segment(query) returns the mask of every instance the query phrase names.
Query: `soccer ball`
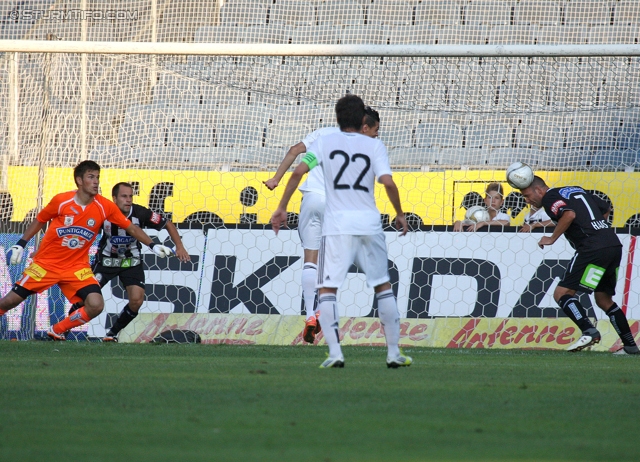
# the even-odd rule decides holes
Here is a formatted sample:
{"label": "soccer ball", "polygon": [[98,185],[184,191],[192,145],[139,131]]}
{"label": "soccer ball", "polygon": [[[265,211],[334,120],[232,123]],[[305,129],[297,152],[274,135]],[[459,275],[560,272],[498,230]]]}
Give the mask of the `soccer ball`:
{"label": "soccer ball", "polygon": [[484,206],[476,205],[478,206],[473,206],[468,209],[465,215],[465,219],[472,221],[476,223],[481,222],[486,222],[490,221],[490,216],[488,212]]}
{"label": "soccer ball", "polygon": [[524,163],[520,162],[516,162],[509,166],[506,172],[506,178],[509,185],[515,188],[520,189],[524,189],[530,186],[533,181],[534,177],[534,173],[531,167]]}

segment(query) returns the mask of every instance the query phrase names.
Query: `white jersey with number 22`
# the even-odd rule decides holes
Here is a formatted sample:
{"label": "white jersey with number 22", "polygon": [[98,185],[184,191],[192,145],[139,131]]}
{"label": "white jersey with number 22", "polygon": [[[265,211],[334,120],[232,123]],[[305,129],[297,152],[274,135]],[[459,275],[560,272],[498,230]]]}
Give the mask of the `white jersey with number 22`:
{"label": "white jersey with number 22", "polygon": [[377,208],[374,196],[374,180],[384,175],[392,175],[385,145],[380,140],[351,132],[339,132],[319,137],[308,149],[307,154],[303,160],[312,170],[317,164],[322,168],[325,179],[326,207],[323,225],[323,235],[370,235],[382,232],[380,213]]}

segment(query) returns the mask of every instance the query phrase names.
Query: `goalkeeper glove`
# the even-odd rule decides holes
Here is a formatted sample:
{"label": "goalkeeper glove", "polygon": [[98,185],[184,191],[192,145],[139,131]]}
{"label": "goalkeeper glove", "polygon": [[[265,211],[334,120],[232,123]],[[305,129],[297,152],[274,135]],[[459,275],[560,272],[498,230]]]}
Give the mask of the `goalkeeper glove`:
{"label": "goalkeeper glove", "polygon": [[163,245],[152,243],[149,247],[156,255],[162,258],[164,258],[171,255],[175,255],[175,251],[171,248]]}
{"label": "goalkeeper glove", "polygon": [[22,261],[24,253],[24,248],[28,242],[21,238],[17,243],[8,250],[6,254],[7,265],[11,264],[13,265],[18,264]]}

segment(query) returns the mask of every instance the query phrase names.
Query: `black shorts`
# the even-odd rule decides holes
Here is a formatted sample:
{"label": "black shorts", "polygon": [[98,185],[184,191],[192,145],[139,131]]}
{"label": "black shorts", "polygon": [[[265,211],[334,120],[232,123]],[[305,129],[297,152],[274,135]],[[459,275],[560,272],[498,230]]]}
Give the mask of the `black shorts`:
{"label": "black shorts", "polygon": [[612,296],[615,295],[615,289],[617,282],[618,269],[620,265],[622,250],[622,246],[616,246],[585,252],[576,252],[569,264],[562,279],[558,285],[562,287],[575,290],[586,293],[599,292],[603,292]]}
{"label": "black shorts", "polygon": [[107,267],[97,263],[91,268],[102,288],[117,276],[124,287],[133,286],[138,286],[144,289],[145,287],[145,277],[143,268],[141,264],[134,266],[122,268],[123,267]]}

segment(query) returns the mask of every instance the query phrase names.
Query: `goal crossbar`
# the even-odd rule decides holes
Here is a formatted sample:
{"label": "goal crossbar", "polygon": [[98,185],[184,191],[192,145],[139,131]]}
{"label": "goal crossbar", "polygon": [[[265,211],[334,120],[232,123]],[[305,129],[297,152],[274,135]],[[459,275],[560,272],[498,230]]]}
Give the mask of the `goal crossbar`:
{"label": "goal crossbar", "polygon": [[66,41],[18,40],[0,40],[0,52],[49,53],[129,54],[158,55],[257,56],[344,56],[405,57],[570,57],[605,56],[640,56],[640,45],[618,44],[583,45],[422,45],[326,45],[320,44],[208,43],[101,42],[97,41]]}

